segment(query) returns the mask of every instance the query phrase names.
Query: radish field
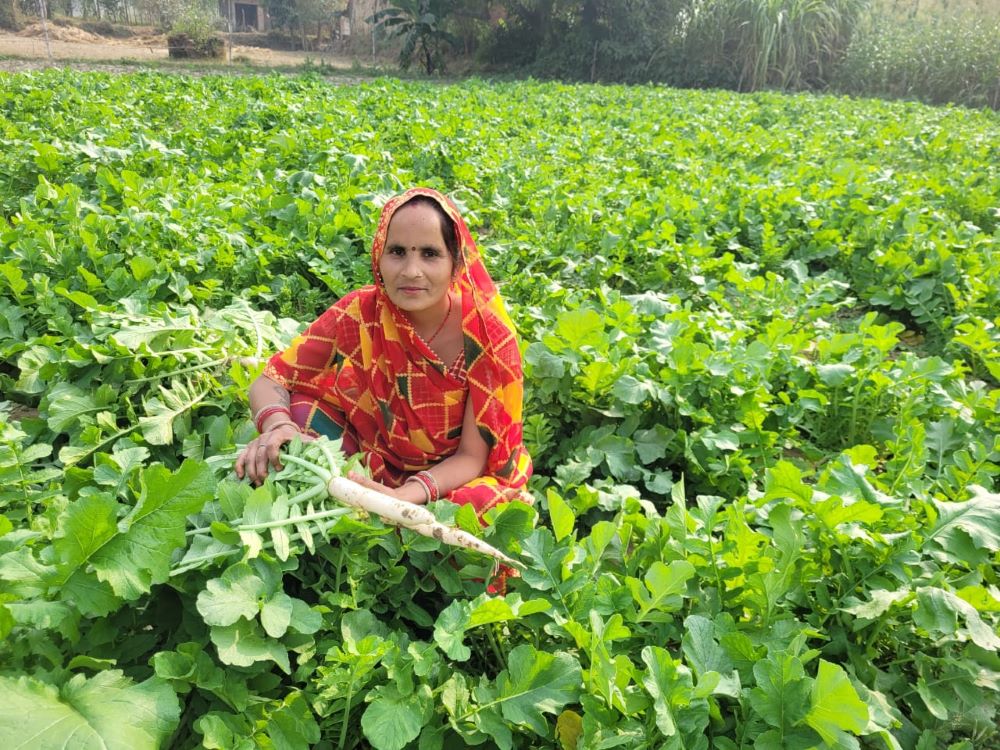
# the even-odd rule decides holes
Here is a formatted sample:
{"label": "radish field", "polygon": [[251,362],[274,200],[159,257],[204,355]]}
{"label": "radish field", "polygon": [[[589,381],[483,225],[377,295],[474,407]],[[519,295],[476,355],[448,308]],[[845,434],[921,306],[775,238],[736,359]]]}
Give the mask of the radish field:
{"label": "radish field", "polygon": [[[0,77],[0,745],[29,748],[495,748],[753,750],[825,748],[1000,748],[1000,116],[994,113],[839,98],[475,81],[446,85],[379,80],[339,88],[318,77],[225,78],[53,71]],[[448,192],[462,211],[520,332],[525,366],[525,441],[535,460],[534,505],[503,505],[481,530],[471,510],[437,502],[435,516],[480,536],[524,567],[503,597],[486,594],[489,559],[337,508],[309,493],[297,464],[256,490],[231,475],[233,451],[253,436],[245,393],[266,358],[344,293],[370,281],[369,245],[382,202],[418,183]]]}

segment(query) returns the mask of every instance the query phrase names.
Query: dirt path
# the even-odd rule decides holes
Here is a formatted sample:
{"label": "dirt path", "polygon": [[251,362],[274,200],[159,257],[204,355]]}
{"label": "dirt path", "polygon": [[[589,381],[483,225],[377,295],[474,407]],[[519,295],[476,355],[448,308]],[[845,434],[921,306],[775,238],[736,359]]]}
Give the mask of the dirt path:
{"label": "dirt path", "polygon": [[[89,61],[111,63],[119,61],[168,61],[168,56],[165,41],[161,36],[144,39],[114,40],[95,37],[91,40],[68,41],[56,39],[49,39],[53,61],[82,63],[84,68]],[[235,45],[232,56],[235,63],[266,67],[299,66],[309,61],[341,69],[350,69],[355,61],[351,59],[326,55],[321,58],[318,52],[307,53],[275,50]],[[11,72],[36,69],[48,66],[48,55],[44,38],[37,36],[27,36],[9,33],[0,33],[0,56],[17,59],[0,59],[0,70]],[[212,62],[213,67],[220,64]]]}

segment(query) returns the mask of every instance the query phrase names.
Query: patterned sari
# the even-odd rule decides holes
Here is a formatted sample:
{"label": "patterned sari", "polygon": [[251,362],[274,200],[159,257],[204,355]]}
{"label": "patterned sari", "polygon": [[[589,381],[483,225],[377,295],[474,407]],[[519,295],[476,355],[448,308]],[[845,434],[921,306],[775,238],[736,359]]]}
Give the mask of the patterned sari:
{"label": "patterned sari", "polygon": [[[531,472],[531,460],[522,443],[522,369],[514,329],[502,301],[461,216],[448,198],[428,188],[414,188],[390,200],[383,209],[372,247],[372,266],[375,284],[358,289],[339,300],[280,353],[272,357],[263,373],[292,393],[292,418],[310,433],[342,438],[346,453],[363,452],[373,478],[393,488],[401,485],[412,473],[429,468],[453,454],[458,447],[467,400],[471,398],[476,424],[489,449],[485,474],[450,492],[447,499],[460,504],[471,504],[479,515],[500,502],[532,499],[523,489]],[[377,273],[390,220],[397,209],[418,194],[428,196],[443,208],[454,224],[463,262],[450,289],[461,302],[464,363],[444,363],[417,334],[406,315],[391,302]]]}

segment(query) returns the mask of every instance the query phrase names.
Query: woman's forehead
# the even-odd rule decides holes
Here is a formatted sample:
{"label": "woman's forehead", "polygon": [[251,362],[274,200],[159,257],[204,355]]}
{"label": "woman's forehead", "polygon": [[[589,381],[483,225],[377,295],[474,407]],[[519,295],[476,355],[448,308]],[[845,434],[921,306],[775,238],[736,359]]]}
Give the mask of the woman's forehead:
{"label": "woman's forehead", "polygon": [[408,203],[398,209],[393,215],[388,227],[388,234],[393,236],[402,232],[411,233],[415,232],[442,235],[441,218],[436,210],[431,206],[424,203]]}

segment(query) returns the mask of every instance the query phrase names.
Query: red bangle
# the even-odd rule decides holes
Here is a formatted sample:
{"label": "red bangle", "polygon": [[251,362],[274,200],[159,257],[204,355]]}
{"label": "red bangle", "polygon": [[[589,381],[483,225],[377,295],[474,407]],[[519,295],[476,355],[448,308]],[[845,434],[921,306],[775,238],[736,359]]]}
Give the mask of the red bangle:
{"label": "red bangle", "polygon": [[413,482],[421,486],[424,493],[425,502],[430,502],[431,498],[430,491],[426,483],[416,476],[412,475],[405,480],[404,484],[406,483]]}
{"label": "red bangle", "polygon": [[259,433],[263,432],[263,423],[268,417],[278,413],[285,413],[291,422],[291,415],[290,411],[287,407],[275,405],[263,408],[256,416],[255,425],[258,432]]}
{"label": "red bangle", "polygon": [[428,471],[424,470],[416,473],[414,476],[427,489],[430,501],[437,501],[440,497],[440,489],[436,478]]}

